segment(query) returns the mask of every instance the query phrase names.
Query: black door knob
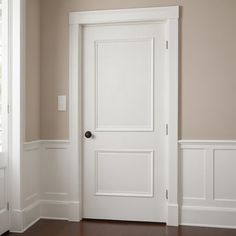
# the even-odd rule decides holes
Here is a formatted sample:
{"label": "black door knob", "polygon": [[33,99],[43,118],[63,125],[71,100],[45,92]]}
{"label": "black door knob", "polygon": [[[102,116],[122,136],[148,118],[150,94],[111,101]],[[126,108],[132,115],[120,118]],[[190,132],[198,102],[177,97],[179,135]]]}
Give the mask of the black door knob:
{"label": "black door knob", "polygon": [[91,138],[92,137],[92,133],[90,131],[86,131],[85,134],[86,139],[87,138]]}

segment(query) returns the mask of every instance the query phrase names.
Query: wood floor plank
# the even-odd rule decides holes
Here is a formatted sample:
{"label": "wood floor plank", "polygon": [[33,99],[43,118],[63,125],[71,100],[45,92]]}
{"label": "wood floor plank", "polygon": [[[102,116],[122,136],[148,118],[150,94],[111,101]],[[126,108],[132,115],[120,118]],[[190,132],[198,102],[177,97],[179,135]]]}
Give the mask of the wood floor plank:
{"label": "wood floor plank", "polygon": [[79,223],[75,223],[71,222],[54,220],[39,220],[35,225],[30,228],[25,232],[23,234],[9,233],[9,236],[236,236],[236,229],[221,229],[217,228],[197,227],[182,226],[178,227],[168,227],[163,224],[148,223],[130,222],[103,221],[93,220],[84,220]]}

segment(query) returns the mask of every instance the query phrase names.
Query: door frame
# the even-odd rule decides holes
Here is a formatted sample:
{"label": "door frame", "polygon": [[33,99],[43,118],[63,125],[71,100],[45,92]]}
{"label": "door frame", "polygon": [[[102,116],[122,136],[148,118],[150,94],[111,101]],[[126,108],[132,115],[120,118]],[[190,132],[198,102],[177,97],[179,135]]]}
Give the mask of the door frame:
{"label": "door frame", "polygon": [[[2,95],[1,112],[2,112],[1,119],[1,123],[2,129],[1,138],[2,144],[1,142],[2,149],[1,151],[2,163],[6,162],[5,163],[5,192],[6,199],[5,200],[6,211],[8,211],[7,216],[7,225],[4,225],[4,231],[8,231],[10,228],[10,215],[9,211],[10,193],[10,180],[9,175],[10,177],[9,164],[9,139],[8,141],[9,133],[9,116],[8,112],[9,96],[9,59],[9,34],[8,36],[9,30],[9,3],[7,0],[3,0],[2,3],[2,49],[1,47],[2,53],[2,79],[1,83],[2,91],[1,90]],[[6,232],[0,232],[1,234]]]}
{"label": "door frame", "polygon": [[166,70],[168,89],[167,95],[168,111],[166,124],[168,124],[168,135],[166,151],[168,156],[167,165],[167,184],[168,188],[167,213],[167,225],[179,226],[178,180],[178,91],[178,28],[179,6],[170,6],[168,7],[138,8],[134,9],[104,10],[95,11],[73,12],[69,13],[70,37],[69,44],[70,48],[69,65],[69,129],[71,146],[70,177],[69,195],[71,201],[78,202],[79,207],[77,216],[73,216],[79,220],[82,219],[82,139],[82,85],[82,28],[87,25],[96,24],[94,25],[105,24],[141,22],[164,22],[166,26],[166,47],[167,51]]}

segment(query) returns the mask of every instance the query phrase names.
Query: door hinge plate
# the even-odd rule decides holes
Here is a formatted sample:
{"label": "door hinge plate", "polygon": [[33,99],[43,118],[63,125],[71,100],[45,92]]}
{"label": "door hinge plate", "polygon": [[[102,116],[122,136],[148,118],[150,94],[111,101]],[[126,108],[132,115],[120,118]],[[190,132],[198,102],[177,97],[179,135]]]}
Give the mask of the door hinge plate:
{"label": "door hinge plate", "polygon": [[166,49],[169,49],[169,43],[166,39]]}
{"label": "door hinge plate", "polygon": [[169,198],[168,194],[169,196],[168,191],[168,190],[166,190],[166,200],[168,200],[168,196]]}
{"label": "door hinge plate", "polygon": [[8,201],[7,203],[7,211],[11,210],[10,209],[10,206]]}
{"label": "door hinge plate", "polygon": [[166,125],[166,135],[170,134],[169,133],[169,127],[167,123]]}

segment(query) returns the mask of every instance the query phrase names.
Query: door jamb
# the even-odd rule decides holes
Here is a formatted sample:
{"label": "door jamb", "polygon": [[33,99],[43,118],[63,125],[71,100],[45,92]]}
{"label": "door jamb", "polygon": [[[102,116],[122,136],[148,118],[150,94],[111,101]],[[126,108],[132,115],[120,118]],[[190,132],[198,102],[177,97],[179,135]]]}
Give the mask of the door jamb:
{"label": "door jamb", "polygon": [[81,71],[82,67],[82,27],[86,25],[95,24],[125,23],[130,22],[154,22],[161,21],[166,23],[166,40],[168,41],[167,64],[168,101],[168,112],[167,123],[169,126],[169,131],[167,145],[168,160],[167,163],[168,172],[167,176],[168,180],[168,191],[167,214],[167,225],[179,226],[178,181],[178,30],[179,6],[171,6],[169,7],[139,8],[135,9],[108,10],[100,11],[75,12],[71,12],[69,16],[70,32],[70,43],[69,70],[69,127],[71,146],[70,177],[69,195],[71,201],[79,202],[78,214],[73,218],[80,221],[82,217],[82,155],[81,151],[82,145],[82,89],[81,83],[82,79]]}

